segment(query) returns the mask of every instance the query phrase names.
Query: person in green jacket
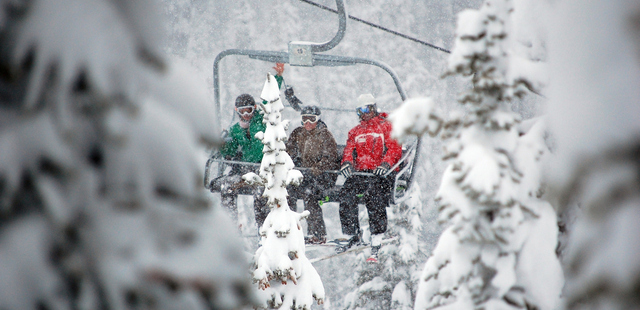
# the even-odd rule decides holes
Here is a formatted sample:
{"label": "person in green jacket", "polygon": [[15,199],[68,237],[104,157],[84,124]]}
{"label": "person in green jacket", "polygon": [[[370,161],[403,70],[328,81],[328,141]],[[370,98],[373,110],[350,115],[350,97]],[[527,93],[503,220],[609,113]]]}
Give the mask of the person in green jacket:
{"label": "person in green jacket", "polygon": [[[236,98],[235,105],[235,110],[239,117],[239,121],[230,127],[228,131],[223,132],[225,142],[220,151],[222,156],[227,160],[241,161],[251,163],[260,163],[263,156],[262,150],[263,146],[262,142],[255,137],[256,133],[265,131],[266,126],[263,122],[263,117],[261,113],[257,111],[257,107],[254,98],[248,94],[242,94]],[[221,191],[222,205],[230,212],[233,219],[237,222],[238,215],[237,204],[237,196],[240,190],[244,185],[241,178],[245,173],[252,172],[258,173],[258,167],[249,165],[233,164],[231,171],[221,185]],[[252,190],[253,193],[255,218],[258,227],[261,227],[269,212],[265,198],[262,197],[263,187],[257,187]]]}
{"label": "person in green jacket", "polygon": [[252,96],[248,94],[242,94],[236,98],[235,106],[235,110],[240,118],[238,122],[231,126],[225,138],[225,143],[221,149],[221,153],[226,159],[233,160],[256,163],[260,163],[263,156],[263,143],[255,137],[256,133],[265,131],[266,126],[263,122],[263,118],[262,114],[256,111],[256,103]]}
{"label": "person in green jacket", "polygon": [[[223,137],[225,142],[220,151],[224,159],[254,163],[260,163],[263,156],[263,143],[255,137],[256,133],[266,131],[266,126],[263,122],[263,115],[258,110],[254,98],[248,94],[242,94],[236,98],[235,110],[239,117],[239,121],[230,127],[229,131],[223,131]],[[244,187],[241,176],[249,172],[259,173],[258,167],[248,165],[234,164],[231,171],[222,183],[221,190],[222,205],[229,211],[236,222],[238,217],[237,202],[237,196],[240,188]],[[266,203],[267,199],[262,197],[264,187],[255,187],[253,191],[255,219],[259,230],[270,211]],[[284,63],[277,63],[273,68],[276,72],[275,77],[280,88],[283,83],[282,73],[284,68]],[[293,90],[290,90],[286,98],[291,102],[293,94]]]}

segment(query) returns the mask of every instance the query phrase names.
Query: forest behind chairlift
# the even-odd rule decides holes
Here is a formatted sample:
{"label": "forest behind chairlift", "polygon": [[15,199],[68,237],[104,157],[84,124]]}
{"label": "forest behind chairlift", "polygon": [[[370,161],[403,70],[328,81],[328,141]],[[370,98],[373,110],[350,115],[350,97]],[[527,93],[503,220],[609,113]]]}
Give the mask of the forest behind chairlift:
{"label": "forest behind chairlift", "polygon": [[[390,75],[403,102],[407,97],[395,71],[385,63],[371,59],[345,56],[321,54],[337,46],[343,38],[346,32],[347,16],[343,0],[336,0],[339,19],[339,29],[333,39],[324,43],[318,43],[298,41],[291,41],[288,46],[288,52],[241,49],[230,49],[223,51],[216,56],[213,66],[213,78],[214,102],[218,118],[222,115],[220,99],[220,82],[219,73],[220,63],[225,57],[233,55],[240,56],[247,56],[252,59],[273,63],[287,63],[291,66],[308,67],[324,66],[328,67],[343,66],[350,66],[358,64],[371,65],[382,69]],[[413,183],[415,167],[418,160],[418,152],[420,147],[421,139],[419,138],[402,145],[403,154],[399,162],[390,169],[387,175],[399,168],[392,189],[392,203],[397,204],[408,198],[408,190]],[[220,181],[228,171],[231,165],[247,165],[259,167],[261,164],[229,160],[222,158],[219,151],[214,149],[206,162],[204,174],[204,186],[212,192],[220,192]],[[329,197],[329,201],[337,201],[337,194],[342,185],[337,184],[325,193],[325,197]],[[239,194],[251,195],[250,188],[239,187]],[[355,106],[351,110],[340,109],[329,109],[351,113],[355,113]],[[365,175],[376,177],[371,173],[355,172],[354,174]],[[345,146],[338,145],[340,157]],[[217,170],[215,177],[210,177],[213,169]],[[218,119],[215,126],[220,126],[222,120]],[[297,167],[294,169],[303,170],[308,168]],[[340,173],[337,169],[332,171],[332,173]],[[320,105],[321,110],[327,109]],[[217,163],[217,169],[212,166]],[[219,133],[221,128],[217,128]]]}

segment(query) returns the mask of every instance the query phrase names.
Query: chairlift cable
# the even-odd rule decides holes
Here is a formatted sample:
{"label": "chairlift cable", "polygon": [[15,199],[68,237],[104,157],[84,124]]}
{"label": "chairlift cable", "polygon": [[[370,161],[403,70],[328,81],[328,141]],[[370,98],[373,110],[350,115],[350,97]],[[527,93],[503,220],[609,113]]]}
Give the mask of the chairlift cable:
{"label": "chairlift cable", "polygon": [[[398,32],[378,25],[372,23],[350,15],[347,16],[352,19],[373,27],[390,33],[412,41],[428,46],[446,53],[451,53],[451,51],[424,41],[420,40]],[[320,8],[337,14],[339,12],[331,8],[314,2],[309,0],[299,0],[301,1],[315,6]]]}
{"label": "chairlift cable", "polygon": [[[360,22],[370,26],[390,33],[404,38],[410,40],[433,48],[450,54],[451,51],[424,41],[411,37],[393,30],[383,27],[361,19],[350,15],[347,16],[352,19]],[[320,8],[337,14],[339,12],[331,8],[314,2],[309,0],[301,0],[299,1],[304,2]],[[532,93],[541,97],[546,98],[546,97],[533,88],[527,86],[527,89],[532,92]]]}

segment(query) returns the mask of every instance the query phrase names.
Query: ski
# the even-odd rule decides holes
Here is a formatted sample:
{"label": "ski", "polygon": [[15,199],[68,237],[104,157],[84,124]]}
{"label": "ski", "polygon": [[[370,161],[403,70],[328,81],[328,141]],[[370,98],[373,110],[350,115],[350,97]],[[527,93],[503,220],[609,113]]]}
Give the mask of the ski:
{"label": "ski", "polygon": [[310,246],[320,246],[331,247],[340,246],[348,244],[349,240],[350,239],[344,238],[338,238],[340,239],[328,240],[324,243],[320,244],[307,244]]}
{"label": "ski", "polygon": [[348,244],[349,240],[350,239],[342,238],[338,238],[340,239],[329,240],[322,244],[306,244],[304,248],[308,251],[312,251],[322,249],[330,248],[334,248]]}
{"label": "ski", "polygon": [[[338,257],[346,254],[353,253],[357,253],[371,247],[371,245],[369,244],[363,244],[359,245],[355,245],[352,247],[340,253],[334,253],[326,256],[314,258],[309,260],[312,264],[321,261],[332,258]],[[384,245],[389,244],[398,240],[400,238],[396,237],[392,237],[394,238],[384,239],[381,243],[381,245]]]}

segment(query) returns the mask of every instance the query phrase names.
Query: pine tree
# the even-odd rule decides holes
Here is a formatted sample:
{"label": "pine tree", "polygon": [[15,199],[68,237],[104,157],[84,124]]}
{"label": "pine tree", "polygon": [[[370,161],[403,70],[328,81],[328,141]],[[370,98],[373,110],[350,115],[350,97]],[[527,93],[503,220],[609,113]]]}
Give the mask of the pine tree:
{"label": "pine tree", "polygon": [[345,296],[345,309],[412,309],[418,283],[419,267],[418,262],[422,261],[426,256],[421,250],[418,238],[422,225],[420,218],[420,212],[422,205],[419,189],[415,186],[409,194],[410,199],[398,204],[392,204],[388,212],[389,223],[385,238],[389,239],[394,238],[398,240],[392,243],[383,245],[380,251],[379,264],[369,264],[365,262],[366,256],[360,255],[356,258],[357,264],[355,268],[354,281],[357,286],[354,290]]}
{"label": "pine tree", "polygon": [[150,1],[62,0],[1,1],[0,6],[0,203],[0,309],[119,309],[141,308],[174,309],[235,308],[249,303],[250,288],[242,253],[223,215],[210,204],[202,187],[201,142],[212,144],[215,140],[205,86],[183,67],[167,61],[159,49],[160,36],[155,4]]}
{"label": "pine tree", "polygon": [[422,230],[422,226],[421,211],[423,206],[419,187],[414,187],[408,195],[410,195],[409,200],[396,205],[392,205],[392,216],[390,216],[390,234],[400,237],[397,245],[388,247],[383,253],[383,259],[387,258],[391,260],[390,262],[385,262],[385,274],[388,274],[391,279],[394,287],[391,298],[391,309],[413,309],[413,304],[419,281],[420,262],[427,258],[419,241],[419,237]]}
{"label": "pine tree", "polygon": [[267,126],[264,133],[260,132],[256,135],[264,144],[260,175],[249,173],[242,177],[250,184],[259,184],[265,186],[263,197],[268,197],[268,204],[271,210],[259,232],[262,238],[261,245],[255,253],[253,279],[264,293],[259,295],[264,307],[279,309],[310,309],[314,298],[322,305],[325,297],[324,288],[320,277],[305,255],[304,234],[299,220],[308,216],[309,212],[298,213],[290,210],[287,201],[287,185],[299,185],[302,179],[302,174],[294,168],[293,162],[287,153],[285,143],[287,138],[286,131],[289,121],[281,121],[281,112],[284,108],[279,95],[279,89],[274,76],[268,73],[261,97],[264,102],[259,105]]}
{"label": "pine tree", "polygon": [[[436,133],[441,128],[440,136],[445,143],[444,158],[450,163],[444,173],[437,197],[441,223],[448,225],[423,270],[414,309],[451,308],[478,309],[482,308],[501,309],[532,307],[542,309],[552,309],[558,305],[562,282],[562,273],[555,252],[557,241],[556,215],[550,204],[542,200],[541,165],[548,151],[543,139],[545,125],[541,122],[521,123],[520,117],[509,110],[509,103],[526,94],[526,88],[532,88],[533,83],[510,67],[510,24],[511,2],[504,0],[486,1],[479,10],[466,10],[459,14],[455,48],[449,60],[449,75],[471,76],[473,88],[463,94],[459,100],[467,109],[467,115],[455,115],[443,123],[429,100],[408,102],[405,113],[399,113],[398,119],[411,116],[416,127],[399,126],[398,132],[413,133],[425,132]],[[415,121],[416,116],[406,112],[422,107],[423,116]],[[394,126],[403,122],[396,120]]]}
{"label": "pine tree", "polygon": [[364,260],[367,256],[363,255],[358,257],[360,263],[357,268],[356,289],[346,297],[348,309],[412,309],[413,302],[418,282],[417,276],[419,272],[418,262],[425,258],[425,254],[421,252],[418,243],[418,234],[420,230],[420,220],[417,207],[422,207],[418,200],[416,205],[403,203],[391,206],[391,212],[389,212],[389,229],[385,234],[386,238],[397,238],[396,242],[381,247],[378,264],[366,264]]}

